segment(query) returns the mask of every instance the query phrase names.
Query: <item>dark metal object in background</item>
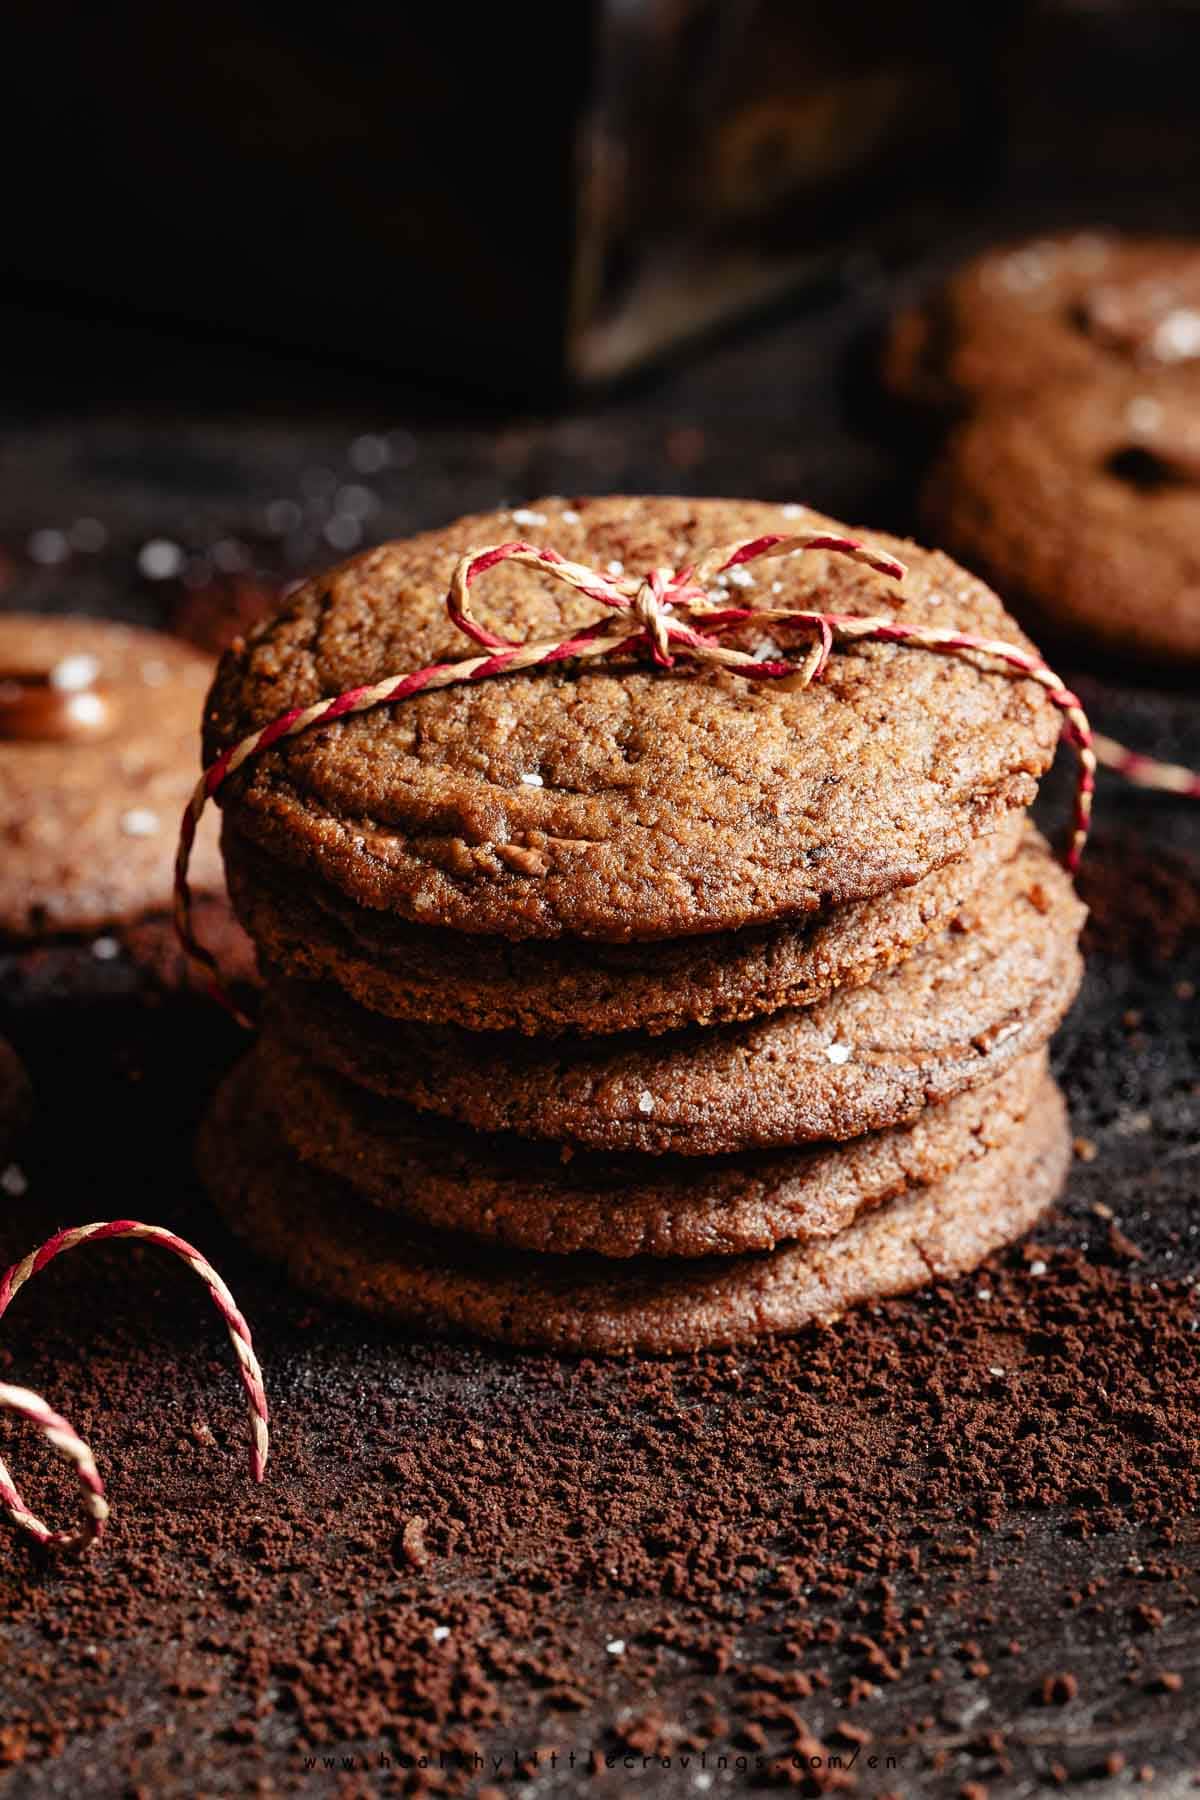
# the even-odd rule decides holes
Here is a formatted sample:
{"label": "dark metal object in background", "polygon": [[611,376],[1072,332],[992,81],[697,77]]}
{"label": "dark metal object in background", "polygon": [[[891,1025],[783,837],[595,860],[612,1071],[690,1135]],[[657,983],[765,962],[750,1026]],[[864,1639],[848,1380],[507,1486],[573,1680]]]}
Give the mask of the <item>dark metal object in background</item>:
{"label": "dark metal object in background", "polygon": [[833,265],[841,252],[868,244],[896,250],[923,239],[970,190],[994,142],[1000,35],[1022,8],[1013,0],[981,10],[936,0],[899,8],[871,0],[605,0],[543,8],[340,8],[334,21],[317,10],[218,0],[195,15],[137,0],[91,9],[51,2],[10,11],[4,29],[7,67],[37,74],[9,84],[0,132],[5,167],[25,174],[8,184],[0,269],[29,292],[95,297],[130,315],[200,322],[510,396],[611,377]]}

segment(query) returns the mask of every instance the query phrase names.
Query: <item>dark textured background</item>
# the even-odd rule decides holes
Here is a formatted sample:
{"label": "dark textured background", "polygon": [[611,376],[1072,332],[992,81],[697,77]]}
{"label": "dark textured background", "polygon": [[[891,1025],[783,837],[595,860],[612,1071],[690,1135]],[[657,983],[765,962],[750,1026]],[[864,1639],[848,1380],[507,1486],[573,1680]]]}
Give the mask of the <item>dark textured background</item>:
{"label": "dark textured background", "polygon": [[[1156,1793],[1189,1792],[1200,1764],[1200,1559],[1194,1514],[1200,1423],[1190,1284],[1199,1274],[1196,987],[1200,987],[1200,811],[1105,783],[1086,889],[1096,904],[1088,982],[1055,1052],[1078,1132],[1097,1153],[1076,1164],[1065,1204],[1040,1233],[1049,1275],[1015,1252],[989,1277],[1002,1324],[979,1327],[978,1279],[773,1351],[697,1358],[673,1370],[411,1347],[284,1291],[213,1220],[188,1171],[194,1119],[237,1034],[199,1002],[163,995],[126,954],[109,964],[68,946],[0,957],[3,1022],[35,1074],[39,1120],[0,1218],[0,1256],[15,1259],[56,1225],[124,1214],[172,1224],[214,1256],[253,1323],[274,1408],[277,1454],[264,1491],[244,1485],[238,1393],[216,1319],[189,1275],[127,1245],[80,1252],[39,1277],[2,1323],[0,1375],[38,1387],[94,1444],[116,1509],[110,1538],[80,1571],[7,1538],[0,1576],[0,1792],[24,1795],[359,1793],[421,1784],[383,1769],[305,1770],[305,1756],[472,1744],[500,1753],[576,1746],[581,1767],[502,1776],[505,1792],[740,1792],[751,1776],[679,1766],[680,1730],[750,1753],[796,1740],[761,1697],[796,1667],[822,1675],[795,1707],[827,1748],[848,1719],[898,1768],[854,1771],[861,1792],[1031,1794],[1062,1778],[1116,1793],[1152,1771]],[[445,419],[433,399],[363,373],[229,344],[5,308],[9,421],[0,438],[0,603],[120,613],[214,637],[278,578],[391,533],[547,491],[671,490],[800,498],[852,520],[906,528],[921,448],[876,408],[869,374],[874,333],[906,284],[863,259],[806,304],[601,404],[554,419]],[[1025,75],[1009,174],[956,243],[937,246],[929,266],[994,233],[1067,220],[1193,224],[1200,160],[1191,89],[1200,19],[1189,7],[1130,24],[1087,13],[1054,26]],[[1097,723],[1141,748],[1200,764],[1195,698],[1084,675]],[[0,1421],[0,1445],[34,1500],[61,1515],[75,1499],[32,1436]],[[582,1774],[587,1749],[640,1756],[667,1744],[674,1766]],[[1006,1344],[1023,1366],[1018,1397],[987,1385]],[[403,1550],[406,1521],[428,1519],[429,1561]],[[910,1650],[882,1673],[860,1635]],[[1036,1471],[1018,1478],[993,1444],[1013,1439]],[[787,1649],[800,1613],[818,1629],[799,1658]],[[451,1652],[429,1636],[437,1619],[452,1619]]]}

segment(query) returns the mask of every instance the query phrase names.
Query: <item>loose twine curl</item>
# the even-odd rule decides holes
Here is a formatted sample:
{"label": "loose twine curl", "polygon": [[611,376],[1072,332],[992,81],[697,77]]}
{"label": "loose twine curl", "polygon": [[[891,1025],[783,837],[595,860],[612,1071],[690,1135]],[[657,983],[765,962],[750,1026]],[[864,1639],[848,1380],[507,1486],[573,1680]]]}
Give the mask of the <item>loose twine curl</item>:
{"label": "loose twine curl", "polygon": [[[643,576],[612,575],[569,560],[551,548],[515,541],[473,550],[458,559],[445,602],[450,621],[486,654],[400,673],[287,712],[223,751],[201,777],[182,818],[175,874],[174,921],[188,964],[199,983],[248,1029],[253,1025],[229,994],[215,959],[195,936],[187,872],[199,819],[218,789],[246,762],[314,726],[411,699],[417,694],[554,664],[641,654],[665,670],[680,662],[732,670],[753,681],[782,681],[803,689],[822,676],[835,643],[885,642],[966,659],[982,669],[1038,682],[1062,715],[1062,733],[1077,752],[1079,764],[1073,819],[1064,861],[1072,872],[1077,868],[1090,828],[1097,765],[1101,751],[1118,750],[1126,776],[1144,785],[1200,794],[1200,779],[1183,791],[1176,784],[1188,771],[1169,771],[1095,738],[1080,700],[1045,662],[1016,645],[929,626],[908,625],[889,615],[848,615],[782,607],[741,605],[708,597],[708,584],[727,572],[757,560],[819,550],[836,553],[897,581],[905,578],[905,564],[846,535],[768,534],[710,550],[679,571],[660,567]],[[506,561],[540,569],[608,610],[567,639],[524,643],[492,632],[471,611],[471,587],[482,574]],[[727,632],[747,624],[793,628],[811,639],[803,658],[760,658],[721,642]]]}
{"label": "loose twine curl", "polygon": [[[98,1222],[60,1232],[0,1277],[0,1317],[17,1292],[30,1278],[61,1253],[89,1241],[129,1238],[157,1243],[180,1257],[203,1280],[228,1329],[247,1399],[250,1423],[250,1473],[256,1483],[263,1480],[269,1451],[268,1410],[261,1368],[255,1355],[248,1326],[222,1277],[192,1245],[166,1229],[133,1221]],[[0,1505],[13,1523],[48,1548],[81,1551],[101,1537],[111,1513],[92,1451],[68,1423],[37,1394],[23,1387],[0,1383],[0,1409],[12,1410],[38,1426],[54,1448],[74,1466],[83,1491],[85,1522],[75,1531],[52,1530],[29,1510],[2,1459],[0,1463]]]}

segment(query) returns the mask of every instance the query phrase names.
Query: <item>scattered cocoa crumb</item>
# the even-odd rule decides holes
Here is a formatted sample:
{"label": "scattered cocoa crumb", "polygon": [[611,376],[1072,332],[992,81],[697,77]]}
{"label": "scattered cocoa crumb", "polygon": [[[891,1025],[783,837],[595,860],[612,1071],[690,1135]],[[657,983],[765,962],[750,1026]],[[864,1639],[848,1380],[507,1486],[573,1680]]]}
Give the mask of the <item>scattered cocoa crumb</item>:
{"label": "scattered cocoa crumb", "polygon": [[406,1521],[402,1531],[401,1541],[404,1557],[411,1566],[418,1568],[424,1567],[429,1559],[425,1541],[426,1520],[420,1516],[414,1516]]}

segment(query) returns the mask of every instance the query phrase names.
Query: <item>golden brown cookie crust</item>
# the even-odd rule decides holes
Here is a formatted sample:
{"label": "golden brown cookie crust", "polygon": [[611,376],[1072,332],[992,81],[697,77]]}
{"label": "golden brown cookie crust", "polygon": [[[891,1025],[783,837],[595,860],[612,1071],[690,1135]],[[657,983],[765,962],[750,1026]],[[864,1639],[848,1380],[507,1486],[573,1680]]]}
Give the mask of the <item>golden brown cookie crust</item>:
{"label": "golden brown cookie crust", "polygon": [[[311,730],[255,759],[221,791],[235,831],[308,879],[316,874],[359,904],[419,923],[517,939],[571,936],[618,942],[725,930],[807,915],[910,883],[955,857],[1009,810],[1027,806],[1057,742],[1058,716],[1040,687],[939,655],[873,643],[835,654],[824,678],[802,692],[711,671],[554,667],[445,690]],[[207,714],[209,757],[292,707],[435,661],[460,659],[468,646],[445,619],[444,595],[456,557],[468,549],[525,534],[595,566],[682,567],[702,549],[770,531],[843,529],[808,510],[733,501],[614,498],[534,503],[535,526],[488,514],[376,550],[306,585],[223,661]],[[750,598],[855,613],[901,612],[904,619],[1025,643],[993,594],[942,555],[868,533],[911,565],[904,587],[824,552],[747,569]],[[509,562],[486,577],[478,608],[496,630],[522,638],[555,640],[594,617],[596,607],[538,573]]]}
{"label": "golden brown cookie crust", "polygon": [[640,1259],[616,1269],[599,1259],[534,1257],[488,1247],[475,1255],[460,1241],[408,1236],[393,1217],[356,1200],[350,1187],[314,1176],[249,1124],[234,1081],[224,1087],[201,1138],[201,1164],[214,1199],[233,1230],[256,1250],[280,1264],[294,1282],[326,1300],[345,1302],[395,1326],[443,1335],[466,1333],[511,1344],[582,1353],[633,1349],[664,1354],[740,1342],[838,1317],[850,1307],[972,1270],[992,1252],[1025,1233],[1060,1191],[1071,1155],[1065,1110],[1056,1086],[1047,1078],[1023,1126],[1003,1145],[945,1179],[880,1209],[821,1245],[780,1249],[764,1255],[666,1263]]}
{"label": "golden brown cookie crust", "polygon": [[1082,969],[1076,940],[1085,914],[1069,879],[1031,826],[1021,850],[951,924],[905,962],[860,987],[842,988],[812,1007],[731,1026],[591,1040],[538,1040],[398,1023],[358,1009],[330,990],[277,989],[269,1017],[311,1056],[386,1097],[471,1127],[609,1151],[701,1156],[851,1137],[910,1119],[924,1106],[978,1085],[1046,1042],[1075,996]]}
{"label": "golden brown cookie crust", "polygon": [[360,1196],[414,1224],[549,1255],[692,1257],[739,1254],[832,1237],[866,1211],[917,1187],[930,1185],[1003,1144],[1022,1123],[1047,1070],[1044,1050],[1022,1059],[987,1086],[923,1111],[909,1124],[839,1144],[779,1153],[703,1159],[611,1157],[582,1153],[563,1160],[556,1150],[452,1129],[364,1092],[313,1065],[276,1038],[261,1041],[240,1084],[285,1146],[309,1169],[352,1186]]}
{"label": "golden brown cookie crust", "polygon": [[690,1024],[718,1024],[815,1003],[837,987],[860,984],[900,961],[947,922],[1014,852],[1023,830],[1023,815],[1013,812],[954,861],[910,886],[797,922],[648,943],[520,942],[416,926],[352,904],[314,877],[302,884],[226,829],[223,844],[231,896],[274,981],[333,982],[359,1005],[390,1017],[482,1031],[513,1030],[534,1036],[597,1035],[636,1029],[654,1035]]}

